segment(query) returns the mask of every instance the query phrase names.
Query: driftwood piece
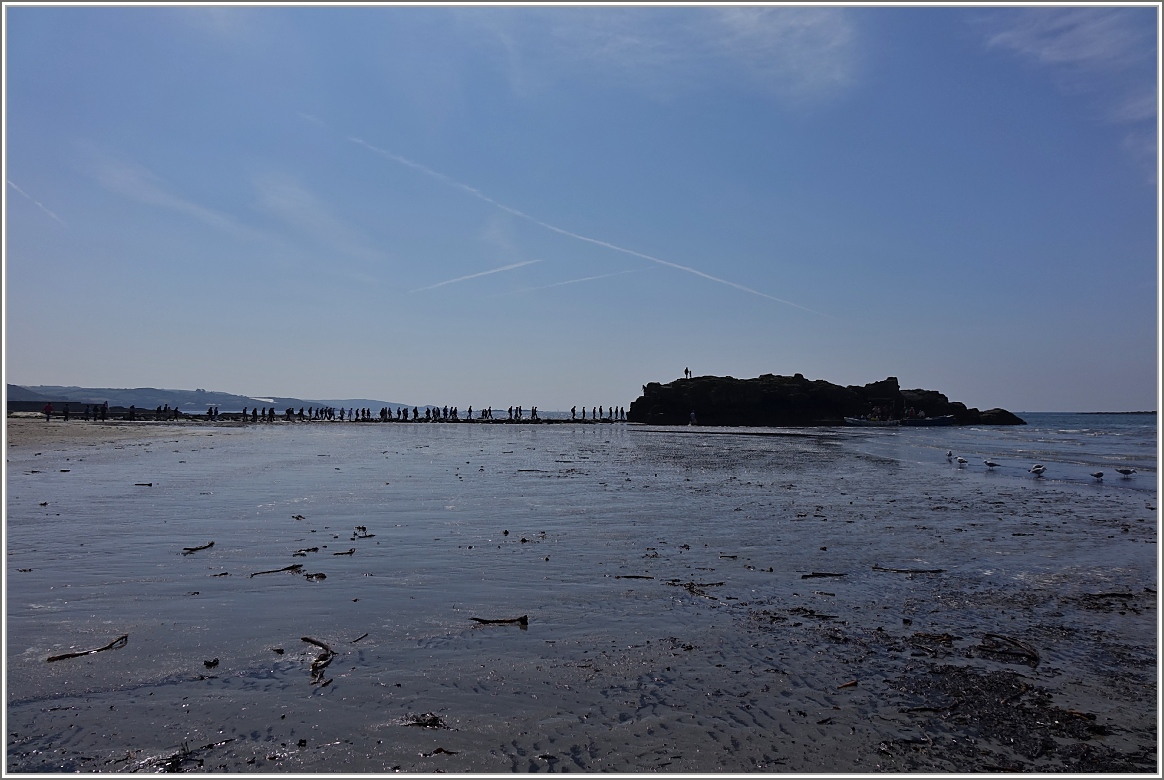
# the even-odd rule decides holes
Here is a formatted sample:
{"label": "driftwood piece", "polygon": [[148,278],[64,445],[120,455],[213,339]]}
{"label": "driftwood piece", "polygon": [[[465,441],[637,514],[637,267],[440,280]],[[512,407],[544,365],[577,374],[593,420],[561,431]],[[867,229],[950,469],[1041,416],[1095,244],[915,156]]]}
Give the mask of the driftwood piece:
{"label": "driftwood piece", "polygon": [[652,580],[655,578],[653,576],[643,575],[615,575],[615,579],[635,579]]}
{"label": "driftwood piece", "polygon": [[801,575],[801,579],[829,577],[840,577],[847,576],[847,573],[811,572],[813,573]]}
{"label": "driftwood piece", "polygon": [[354,555],[355,549],[356,548],[352,548],[347,551],[331,553],[334,555]]}
{"label": "driftwood piece", "polygon": [[184,547],[182,555],[188,555],[198,551],[208,549],[214,546],[215,542],[213,540],[207,544],[199,546],[191,547]]}
{"label": "driftwood piece", "polygon": [[108,644],[101,647],[84,651],[67,653],[51,656],[45,662],[53,662],[78,657],[89,655],[108,650],[117,649],[126,646],[128,639],[128,635],[122,635]]}
{"label": "driftwood piece", "polygon": [[718,600],[718,598],[702,590],[707,587],[723,586],[725,582],[720,582],[698,583],[691,581],[684,583],[677,579],[669,580],[667,584],[685,589],[692,594],[713,600]]}
{"label": "driftwood piece", "polygon": [[311,685],[320,684],[323,688],[331,683],[331,679],[324,680],[323,676],[325,670],[337,654],[326,643],[304,636],[300,640],[321,648],[322,652],[313,660],[311,667]]}
{"label": "driftwood piece", "polygon": [[930,574],[943,573],[947,570],[941,569],[903,569],[882,567],[875,564],[871,570],[884,572],[910,574]]}
{"label": "driftwood piece", "polygon": [[470,617],[471,620],[481,624],[516,624],[524,626],[528,625],[528,615],[522,615],[522,616],[510,619],[484,619],[476,617]]}
{"label": "driftwood piece", "polygon": [[986,633],[977,649],[988,653],[1015,656],[1027,659],[1037,666],[1041,659],[1038,651],[1032,646],[1020,640],[1005,636],[992,633]]}
{"label": "driftwood piece", "polygon": [[303,566],[302,564],[295,564],[275,570],[270,570],[253,573],[249,576],[251,577],[267,574],[286,572],[299,572]]}

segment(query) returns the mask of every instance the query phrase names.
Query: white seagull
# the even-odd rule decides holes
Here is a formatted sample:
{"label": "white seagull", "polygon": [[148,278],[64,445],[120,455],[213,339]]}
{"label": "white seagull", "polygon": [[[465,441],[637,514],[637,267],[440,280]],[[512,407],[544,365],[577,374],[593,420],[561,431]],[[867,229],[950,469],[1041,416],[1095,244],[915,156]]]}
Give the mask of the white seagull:
{"label": "white seagull", "polygon": [[1136,473],[1136,469],[1132,468],[1117,468],[1116,471],[1126,478],[1131,476],[1132,474]]}
{"label": "white seagull", "polygon": [[960,456],[959,455],[956,459],[957,463],[961,466],[968,462],[968,460]]}
{"label": "white seagull", "polygon": [[1039,477],[1046,471],[1046,467],[1041,464],[1034,464],[1032,468],[1028,471]]}
{"label": "white seagull", "polygon": [[952,457],[953,456],[952,451],[947,451],[946,456],[949,461]]}
{"label": "white seagull", "polygon": [[993,461],[987,459],[983,461],[986,466],[991,469],[998,466],[999,464]]}
{"label": "white seagull", "polygon": [[1098,481],[1102,481],[1104,474],[1105,473],[1100,471],[1089,474],[1093,477]]}

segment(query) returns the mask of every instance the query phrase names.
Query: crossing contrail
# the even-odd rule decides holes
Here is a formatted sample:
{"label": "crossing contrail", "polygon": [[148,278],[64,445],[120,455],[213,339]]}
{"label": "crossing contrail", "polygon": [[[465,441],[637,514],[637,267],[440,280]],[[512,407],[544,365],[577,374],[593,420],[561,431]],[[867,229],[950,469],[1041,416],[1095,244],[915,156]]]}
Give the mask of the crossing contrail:
{"label": "crossing contrail", "polygon": [[563,281],[541,286],[512,290],[489,297],[498,297],[547,289],[560,286],[608,278],[621,275],[637,272],[637,268],[623,271],[610,273]]}
{"label": "crossing contrail", "polygon": [[348,140],[386,158],[419,171],[513,215],[556,233],[684,272],[776,302],[791,306],[821,316],[827,315],[796,303],[770,295],[738,283],[723,279],[693,268],[564,229],[538,219],[519,210],[499,202],[470,186],[417,162],[372,145],[357,137],[349,136]]}
{"label": "crossing contrail", "polygon": [[27,199],[36,205],[52,218],[61,224],[67,227],[66,223],[57,215],[40,202],[36,200],[26,193],[18,186],[10,180],[6,179],[6,183]]}
{"label": "crossing contrail", "polygon": [[448,280],[410,291],[412,293],[438,288],[447,285],[492,274],[507,271],[542,261],[539,259],[520,262]]}

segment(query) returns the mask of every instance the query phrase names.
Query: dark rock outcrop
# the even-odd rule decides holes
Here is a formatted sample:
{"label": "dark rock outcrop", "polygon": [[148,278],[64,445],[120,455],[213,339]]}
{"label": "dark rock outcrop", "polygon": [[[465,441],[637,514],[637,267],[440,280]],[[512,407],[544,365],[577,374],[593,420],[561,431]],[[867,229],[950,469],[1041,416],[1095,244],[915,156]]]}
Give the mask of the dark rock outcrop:
{"label": "dark rock outcrop", "polygon": [[896,376],[861,386],[839,386],[823,380],[809,380],[798,374],[791,377],[765,374],[753,379],[708,376],[677,380],[667,384],[651,383],[643,386],[643,395],[630,404],[627,414],[628,421],[660,425],[686,425],[694,412],[698,424],[724,426],[807,426],[843,424],[843,418],[867,415],[878,407],[893,418],[900,418],[911,408],[930,417],[953,415],[959,424],[1013,425],[1026,423],[1003,408],[983,412],[949,400],[943,393],[923,389],[901,390]]}

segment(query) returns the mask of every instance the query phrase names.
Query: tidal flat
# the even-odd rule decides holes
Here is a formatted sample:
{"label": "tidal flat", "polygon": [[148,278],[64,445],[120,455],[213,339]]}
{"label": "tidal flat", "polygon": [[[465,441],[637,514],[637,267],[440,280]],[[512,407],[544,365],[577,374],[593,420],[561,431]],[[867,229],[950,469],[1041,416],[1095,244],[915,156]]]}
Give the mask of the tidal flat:
{"label": "tidal flat", "polygon": [[[748,431],[650,428],[630,425],[98,424],[9,418],[6,505],[6,767],[8,772],[648,772],[1157,772],[1157,501],[1155,468],[1130,480],[1038,479],[988,431],[881,431],[834,429]],[[952,442],[980,457],[964,468],[944,457]],[[985,454],[1005,462],[995,471],[976,466]]]}

